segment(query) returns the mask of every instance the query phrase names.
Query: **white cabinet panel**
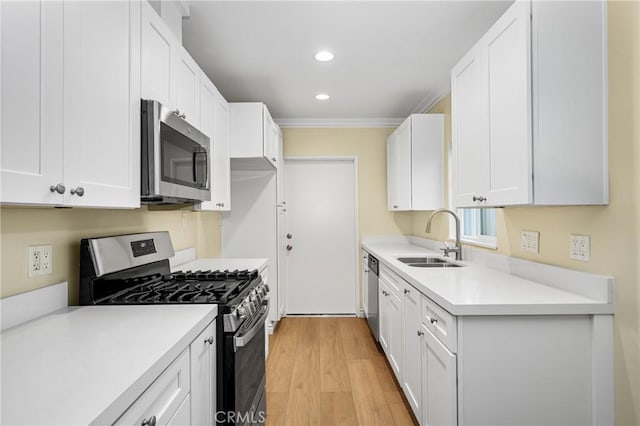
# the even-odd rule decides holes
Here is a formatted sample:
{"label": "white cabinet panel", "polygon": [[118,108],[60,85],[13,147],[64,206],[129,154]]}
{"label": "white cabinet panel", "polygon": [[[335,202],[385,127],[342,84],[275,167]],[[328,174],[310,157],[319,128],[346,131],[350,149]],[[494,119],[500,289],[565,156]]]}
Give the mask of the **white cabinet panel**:
{"label": "white cabinet panel", "polygon": [[472,198],[483,194],[487,181],[488,165],[489,159],[487,147],[488,141],[488,101],[487,86],[485,82],[486,74],[484,56],[480,53],[480,48],[476,46],[452,69],[452,146],[453,162],[452,179],[455,206],[467,206],[474,205],[476,200]]}
{"label": "white cabinet panel", "polygon": [[[201,423],[196,423],[191,421],[190,403],[190,395],[187,396],[182,403],[171,419],[168,421],[167,426],[179,426],[198,425]],[[158,425],[158,423],[155,424]]]}
{"label": "white cabinet panel", "polygon": [[209,425],[215,425],[216,397],[216,330],[214,321],[190,344],[191,386],[191,416],[192,424],[200,426]]}
{"label": "white cabinet panel", "polygon": [[141,41],[141,95],[142,99],[156,100],[167,107],[171,107],[173,98],[172,87],[172,58],[176,42],[169,28],[148,2],[143,1],[141,5],[142,10]]}
{"label": "white cabinet panel", "polygon": [[194,126],[199,128],[200,109],[199,100],[200,89],[199,84],[200,69],[197,64],[183,47],[179,45],[176,49],[174,66],[175,78],[175,104],[180,113],[184,114],[186,120]]}
{"label": "white cabinet panel", "polygon": [[114,207],[138,207],[140,195],[140,72],[140,3],[135,1],[127,2],[66,2],[64,6],[64,85],[65,181],[69,190],[66,200],[68,205]]}
{"label": "white cabinet panel", "polygon": [[2,187],[0,191],[2,203],[61,204],[64,196],[50,190],[51,185],[63,184],[63,6],[61,1],[51,1],[43,2],[34,1],[30,2],[1,2],[0,7],[1,71],[0,141],[2,153],[0,163]]}
{"label": "white cabinet panel", "polygon": [[486,35],[489,95],[489,182],[485,191],[488,202],[494,205],[511,204],[529,204],[532,200],[531,121],[531,79],[530,42],[530,7],[528,2],[516,2],[496,23]]}
{"label": "white cabinet panel", "polygon": [[[155,416],[156,425],[167,425],[181,407],[190,390],[190,364],[189,350],[186,349],[153,383],[120,418],[116,421],[115,425],[139,425]],[[186,406],[190,409],[189,404]]]}
{"label": "white cabinet panel", "polygon": [[387,181],[388,209],[392,211],[417,210],[434,210],[444,206],[444,128],[443,114],[413,114],[404,121],[387,139]]}
{"label": "white cabinet panel", "polygon": [[403,368],[402,360],[403,356],[403,350],[402,341],[404,332],[403,331],[403,316],[402,299],[392,293],[387,296],[388,310],[389,332],[388,338],[389,342],[389,350],[388,355],[391,366],[399,382],[402,380]]}
{"label": "white cabinet panel", "polygon": [[421,330],[421,294],[416,290],[410,286],[405,284],[403,295],[403,373],[401,383],[403,389],[416,418],[421,419],[422,398],[421,361],[421,333],[425,333]]}
{"label": "white cabinet panel", "polygon": [[422,355],[422,375],[423,423],[427,425],[442,425],[453,426],[457,425],[457,397],[456,366],[456,356],[448,351],[428,329],[423,326]]}
{"label": "white cabinet panel", "polygon": [[385,353],[389,358],[389,348],[390,320],[389,307],[387,302],[387,298],[390,293],[386,281],[382,276],[379,279],[378,299],[379,303],[379,342]]}
{"label": "white cabinet panel", "polygon": [[255,102],[229,103],[230,141],[230,156],[237,168],[254,169],[271,169],[278,166],[277,162],[280,148],[279,126],[274,122],[267,108],[263,103]]}

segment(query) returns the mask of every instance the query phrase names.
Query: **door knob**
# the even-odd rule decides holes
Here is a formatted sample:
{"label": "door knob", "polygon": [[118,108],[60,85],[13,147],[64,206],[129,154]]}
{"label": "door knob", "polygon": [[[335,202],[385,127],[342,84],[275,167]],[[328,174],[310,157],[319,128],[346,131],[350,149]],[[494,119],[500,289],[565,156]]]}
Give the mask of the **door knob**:
{"label": "door knob", "polygon": [[77,195],[80,197],[82,197],[84,194],[84,189],[81,187],[76,187],[78,188],[71,189],[70,193],[73,195]]}
{"label": "door knob", "polygon": [[287,245],[286,247],[287,251],[291,251],[293,247],[291,246],[293,245]]}
{"label": "door knob", "polygon": [[292,234],[288,233],[287,232],[286,237],[287,239],[291,239],[292,238]]}
{"label": "door knob", "polygon": [[52,192],[56,192],[59,194],[64,194],[64,193],[66,190],[65,186],[63,184],[59,183],[56,185],[54,185],[50,186],[50,191]]}

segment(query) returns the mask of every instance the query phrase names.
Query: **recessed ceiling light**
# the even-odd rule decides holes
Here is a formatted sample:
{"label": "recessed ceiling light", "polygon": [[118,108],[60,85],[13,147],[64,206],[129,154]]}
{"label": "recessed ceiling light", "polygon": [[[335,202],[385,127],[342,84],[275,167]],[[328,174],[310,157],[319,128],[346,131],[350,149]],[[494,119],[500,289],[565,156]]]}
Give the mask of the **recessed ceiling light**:
{"label": "recessed ceiling light", "polygon": [[318,100],[327,100],[331,97],[327,94],[321,93],[322,94],[318,94],[314,97]]}
{"label": "recessed ceiling light", "polygon": [[324,62],[332,61],[333,60],[335,56],[332,52],[326,51],[319,51],[314,57],[317,61]]}

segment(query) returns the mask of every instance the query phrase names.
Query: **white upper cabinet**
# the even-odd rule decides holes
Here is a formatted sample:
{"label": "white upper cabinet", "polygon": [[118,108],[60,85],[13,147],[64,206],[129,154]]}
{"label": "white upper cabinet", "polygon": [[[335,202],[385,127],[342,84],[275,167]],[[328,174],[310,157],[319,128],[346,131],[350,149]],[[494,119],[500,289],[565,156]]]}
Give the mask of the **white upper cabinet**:
{"label": "white upper cabinet", "polygon": [[141,98],[158,101],[162,104],[169,107],[173,106],[174,90],[172,83],[174,79],[172,66],[176,43],[174,37],[169,28],[147,1],[142,1],[141,40]]}
{"label": "white upper cabinet", "polygon": [[413,210],[434,210],[444,206],[444,123],[442,114],[413,114],[404,121],[389,137],[387,141],[387,187],[388,209],[392,211]]}
{"label": "white upper cabinet", "polygon": [[140,200],[140,2],[84,2],[70,1],[64,3],[64,88],[65,181],[70,187],[66,203],[71,205],[105,207],[139,207]]}
{"label": "white upper cabinet", "polygon": [[140,79],[140,2],[46,2],[2,2],[2,203],[45,205],[49,204],[92,207],[139,207]]}
{"label": "white upper cabinet", "polygon": [[33,204],[63,204],[64,194],[49,190],[51,186],[64,185],[63,161],[63,6],[61,2],[35,2],[0,2],[1,78],[0,137],[2,154],[0,158],[1,178],[1,202],[6,203]]}
{"label": "white upper cabinet", "polygon": [[606,2],[539,2],[517,1],[509,9],[453,69],[451,75],[452,90],[453,198],[457,207],[479,207],[535,204],[539,205],[608,204],[606,59]]}
{"label": "white upper cabinet", "polygon": [[230,103],[230,158],[239,160],[237,162],[241,169],[244,165],[251,168],[262,167],[266,168],[277,167],[280,146],[279,127],[272,119],[267,107],[262,103],[256,102],[248,103]]}
{"label": "white upper cabinet", "polygon": [[230,201],[230,171],[229,148],[229,110],[228,103],[205,74],[201,72],[200,81],[200,130],[210,138],[211,153],[210,168],[211,201],[200,203],[200,210],[229,211],[231,206]]}
{"label": "white upper cabinet", "polygon": [[189,123],[199,128],[200,110],[199,98],[200,94],[200,86],[199,82],[200,76],[200,69],[197,64],[183,47],[179,45],[174,56],[175,94],[175,106]]}

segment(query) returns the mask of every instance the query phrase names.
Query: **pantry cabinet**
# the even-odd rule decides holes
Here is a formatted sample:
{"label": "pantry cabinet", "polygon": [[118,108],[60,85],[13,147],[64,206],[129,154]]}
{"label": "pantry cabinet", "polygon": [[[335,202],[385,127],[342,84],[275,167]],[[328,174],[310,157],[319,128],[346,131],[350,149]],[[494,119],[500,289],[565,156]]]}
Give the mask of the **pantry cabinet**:
{"label": "pantry cabinet", "polygon": [[452,99],[452,169],[453,199],[457,207],[479,207],[521,205],[575,205],[608,204],[607,134],[607,97],[606,2],[538,2],[520,1],[514,3],[496,23],[460,61],[451,71]]}
{"label": "pantry cabinet", "polygon": [[200,109],[201,121],[200,130],[209,137],[211,149],[210,171],[211,201],[203,202],[196,209],[206,211],[229,211],[231,207],[230,196],[230,170],[229,147],[229,114],[228,103],[205,74],[201,72],[200,81]]}
{"label": "pantry cabinet", "polygon": [[241,168],[255,169],[259,168],[270,169],[278,167],[278,162],[280,139],[278,126],[273,120],[267,108],[263,103],[255,102],[248,102],[244,103],[230,103],[230,158]]}
{"label": "pantry cabinet", "polygon": [[135,1],[94,3],[67,1],[63,2],[28,2],[2,3],[2,10],[2,202],[9,204],[57,205],[88,207],[139,207],[139,202],[140,68],[140,3]]}
{"label": "pantry cabinet", "polygon": [[434,210],[444,206],[444,123],[442,114],[413,114],[404,121],[387,139],[387,184],[388,210],[394,211],[413,210]]}

